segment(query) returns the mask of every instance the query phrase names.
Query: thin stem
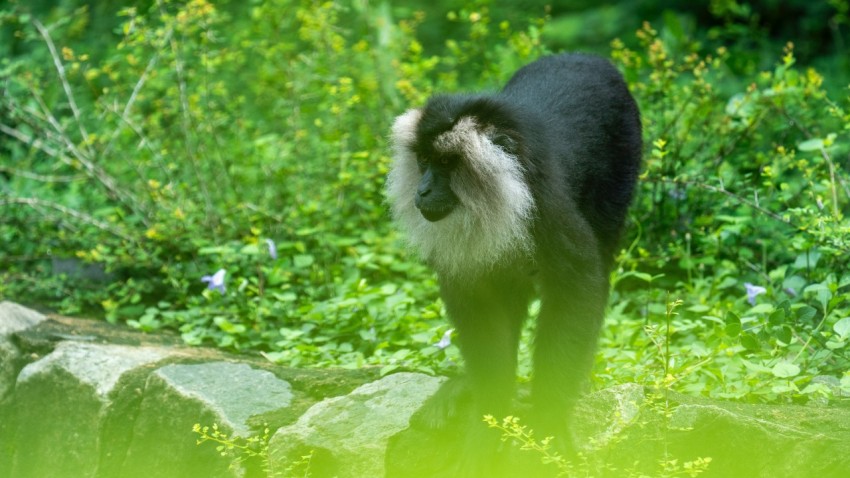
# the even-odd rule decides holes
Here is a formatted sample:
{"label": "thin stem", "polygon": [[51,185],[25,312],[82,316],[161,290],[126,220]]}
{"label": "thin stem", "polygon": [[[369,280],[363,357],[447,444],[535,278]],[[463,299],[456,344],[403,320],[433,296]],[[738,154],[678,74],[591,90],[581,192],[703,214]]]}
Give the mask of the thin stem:
{"label": "thin stem", "polygon": [[[135,85],[119,117],[129,125],[130,124],[129,115],[132,108],[139,93],[146,82],[150,73],[155,67],[160,56],[160,51],[152,56]],[[104,149],[104,154],[108,154],[122,128],[116,127],[110,137],[107,145]],[[170,27],[163,37],[162,48],[171,41],[174,27]]]}
{"label": "thin stem", "polygon": [[[184,65],[182,60],[179,46],[172,36],[168,42],[170,45],[174,59],[174,66],[177,79],[177,84],[180,98],[181,116],[181,124],[185,141],[186,153],[199,187],[203,196],[208,221],[217,217],[210,192],[207,183],[201,175],[196,150],[193,144],[191,110],[189,105]],[[157,0],[157,5],[162,15],[166,14],[165,7],[162,0]]]}
{"label": "thin stem", "polygon": [[823,147],[820,147],[819,149],[828,166],[830,175],[830,185],[832,200],[832,210],[833,218],[837,220],[839,219],[838,201],[836,182],[835,169],[834,163],[829,155]]}
{"label": "thin stem", "polygon": [[772,218],[787,225],[794,225],[789,221],[776,213],[760,206],[756,203],[740,196],[721,187],[714,186],[709,184],[692,181],[680,180],[665,178],[660,178],[655,180],[656,181],[678,185],[687,185],[723,194]]}
{"label": "thin stem", "polygon": [[20,169],[3,166],[0,166],[0,172],[5,172],[13,176],[19,177],[35,181],[50,183],[67,183],[86,180],[86,176],[81,174],[75,175],[60,176],[56,175],[43,175]]}
{"label": "thin stem", "polygon": [[60,204],[35,198],[21,197],[4,197],[0,199],[0,206],[18,204],[28,206],[36,209],[40,207],[44,207],[55,210],[66,215],[74,218],[86,224],[93,226],[130,242],[136,242],[133,237],[116,228],[89,215]]}
{"label": "thin stem", "polygon": [[38,19],[33,19],[32,22],[43,38],[49,50],[62,85],[71,110],[77,124],[83,140],[84,146],[87,150],[90,143],[88,134],[82,121],[80,112],[75,101],[73,93],[69,83],[66,78],[64,66],[54,44],[47,28]]}

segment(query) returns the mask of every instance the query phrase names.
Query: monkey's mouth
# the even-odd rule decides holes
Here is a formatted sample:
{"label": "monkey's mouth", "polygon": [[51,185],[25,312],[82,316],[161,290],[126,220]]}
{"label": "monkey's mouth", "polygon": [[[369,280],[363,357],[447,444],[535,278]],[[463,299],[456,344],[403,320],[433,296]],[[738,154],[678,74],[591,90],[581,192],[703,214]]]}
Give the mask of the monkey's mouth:
{"label": "monkey's mouth", "polygon": [[420,208],[420,212],[425,219],[431,222],[435,222],[440,220],[444,218],[452,212],[453,208],[437,209],[428,209]]}

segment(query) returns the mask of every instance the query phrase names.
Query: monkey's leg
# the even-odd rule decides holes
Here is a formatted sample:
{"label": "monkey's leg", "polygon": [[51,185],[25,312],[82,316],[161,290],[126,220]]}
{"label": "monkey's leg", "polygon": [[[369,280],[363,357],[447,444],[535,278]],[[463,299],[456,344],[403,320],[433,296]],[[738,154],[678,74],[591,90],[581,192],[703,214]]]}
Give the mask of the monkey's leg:
{"label": "monkey's leg", "polygon": [[428,428],[442,428],[461,414],[460,409],[465,405],[472,409],[462,411],[480,423],[484,414],[507,414],[515,384],[516,355],[521,326],[527,314],[527,308],[532,290],[530,282],[511,274],[491,274],[485,277],[460,280],[446,279],[441,280],[441,294],[451,320],[457,331],[457,342],[465,361],[465,374],[446,383],[423,407],[415,418],[416,422],[425,424]]}
{"label": "monkey's leg", "polygon": [[516,383],[517,348],[522,324],[527,315],[527,309],[532,290],[527,278],[509,273],[495,273],[485,277],[470,281],[442,281],[441,291],[449,316],[458,331],[458,344],[464,357],[466,374],[475,404],[479,412],[496,416],[507,413]]}
{"label": "monkey's leg", "polygon": [[[532,288],[529,278],[513,273],[499,273],[464,281],[441,281],[441,291],[448,313],[458,332],[457,341],[464,358],[466,374],[460,380],[464,381],[472,404],[462,417],[456,417],[452,422],[462,438],[460,456],[453,474],[453,478],[485,477],[490,478],[504,476],[502,454],[497,454],[500,444],[500,436],[497,431],[489,429],[483,421],[484,415],[489,414],[500,420],[510,413],[516,381],[517,348],[522,324],[526,316]],[[453,397],[443,397],[451,401]]]}
{"label": "monkey's leg", "polygon": [[[571,437],[568,432],[572,409],[587,381],[593,365],[598,335],[602,323],[608,288],[607,281],[602,273],[579,273],[574,270],[548,274],[542,285],[542,306],[537,322],[534,356],[534,374],[532,384],[533,415],[531,424],[537,437],[556,436],[555,444],[563,453],[572,450]],[[594,270],[601,269],[597,263]]]}

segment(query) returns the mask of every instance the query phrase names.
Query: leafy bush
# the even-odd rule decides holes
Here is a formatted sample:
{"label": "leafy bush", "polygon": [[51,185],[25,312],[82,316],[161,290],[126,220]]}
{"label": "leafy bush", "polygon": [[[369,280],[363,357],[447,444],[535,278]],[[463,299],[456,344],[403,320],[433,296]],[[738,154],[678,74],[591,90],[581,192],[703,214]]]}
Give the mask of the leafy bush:
{"label": "leafy bush", "polygon": [[[386,373],[400,367],[431,371],[451,371],[459,360],[441,309],[433,275],[405,251],[388,221],[382,190],[389,161],[385,135],[393,116],[424,101],[432,92],[496,88],[518,67],[545,53],[543,19],[518,26],[492,18],[488,1],[478,1],[445,16],[455,33],[437,52],[417,40],[425,14],[394,20],[389,3],[270,0],[220,8],[205,0],[159,0],[147,6],[122,9],[113,43],[86,51],[77,40],[92,15],[84,9],[49,23],[14,3],[1,16],[22,54],[3,60],[0,131],[7,141],[0,145],[0,245],[0,296],[52,306],[66,313],[92,313],[148,331],[178,330],[187,342],[262,353],[271,360],[294,365],[381,365]],[[831,98],[818,71],[797,65],[792,44],[776,48],[774,69],[743,77],[734,76],[740,52],[721,47],[709,51],[669,15],[661,34],[647,23],[633,39],[612,42],[611,57],[623,71],[641,106],[645,128],[645,167],[626,245],[613,274],[612,302],[596,375],[599,385],[635,380],[695,393],[751,400],[828,399],[850,391],[848,278],[848,184],[850,111],[847,98]],[[682,302],[673,314],[667,304]]]}
{"label": "leafy bush", "polygon": [[[792,44],[788,43],[775,70],[761,73],[754,80],[730,78],[726,65],[732,53],[722,48],[702,56],[694,45],[682,44],[683,51],[671,51],[651,26],[645,25],[638,33],[641,49],[636,51],[614,41],[612,56],[622,67],[641,103],[648,149],[640,196],[634,209],[635,236],[613,279],[617,285],[611,317],[617,322],[603,341],[607,372],[632,369],[618,368],[618,362],[649,364],[660,359],[666,376],[674,366],[677,386],[692,392],[747,399],[831,395],[839,386],[836,379],[831,387],[812,379],[821,373],[839,377],[847,369],[846,318],[850,310],[844,298],[850,278],[843,274],[848,261],[848,190],[845,170],[848,164],[850,117],[846,108],[831,100],[823,90],[823,79],[814,69],[796,69]],[[665,307],[672,298],[684,300],[681,314],[670,318]],[[638,376],[657,373],[659,367],[638,367]],[[850,381],[845,375],[840,386],[846,391]],[[666,381],[665,376],[647,378],[657,383]],[[628,354],[612,349],[625,344]],[[671,340],[675,353],[668,355]]]}
{"label": "leafy bush", "polygon": [[[68,313],[101,308],[106,319],[147,330],[178,329],[189,344],[207,343],[231,349],[263,351],[272,360],[290,364],[383,364],[388,371],[405,363],[428,371],[457,361],[457,350],[431,347],[446,333],[430,272],[407,256],[388,223],[382,190],[388,163],[385,135],[391,118],[407,105],[427,98],[435,84],[457,84],[457,72],[468,67],[502,75],[540,53],[534,30],[516,33],[504,22],[493,32],[487,11],[458,12],[454,21],[468,26],[469,38],[448,44],[448,52],[469,52],[469,56],[425,57],[413,34],[421,16],[394,24],[387,4],[374,8],[355,2],[350,5],[276,0],[253,4],[241,24],[206,0],[160,1],[147,10],[122,9],[118,44],[99,60],[56,44],[77,20],[65,18],[48,28],[36,18],[18,11],[4,14],[35,52],[51,60],[40,66],[25,57],[6,63],[3,132],[11,138],[12,177],[0,200],[9,221],[1,225],[5,257],[16,259],[70,258],[105,266],[112,283],[77,289],[78,276],[42,281],[50,265],[39,261],[34,272],[24,265],[5,271],[4,295],[18,297],[28,289],[38,301],[48,301]],[[506,48],[483,51],[478,44],[491,34],[505,41]],[[202,278],[224,269],[222,287],[205,289]]]}

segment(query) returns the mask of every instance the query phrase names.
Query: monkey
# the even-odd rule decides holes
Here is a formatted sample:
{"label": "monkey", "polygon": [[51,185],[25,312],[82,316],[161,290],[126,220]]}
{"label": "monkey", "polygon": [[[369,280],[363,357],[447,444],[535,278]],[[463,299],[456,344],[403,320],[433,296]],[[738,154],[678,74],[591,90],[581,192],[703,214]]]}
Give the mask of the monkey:
{"label": "monkey", "polygon": [[[393,219],[408,243],[436,273],[441,298],[457,336],[465,370],[460,382],[449,382],[433,397],[470,394],[476,421],[485,413],[497,417],[509,414],[515,392],[518,345],[531,300],[540,299],[534,334],[529,423],[538,437],[553,436],[563,441],[568,440],[571,411],[590,376],[609,291],[609,279],[639,175],[642,145],[640,112],[621,74],[607,59],[587,54],[567,53],[542,57],[517,70],[501,90],[493,93],[435,94],[420,108],[411,109],[394,119],[390,137],[394,154],[384,189]],[[452,403],[436,406],[437,414],[452,414]]]}

